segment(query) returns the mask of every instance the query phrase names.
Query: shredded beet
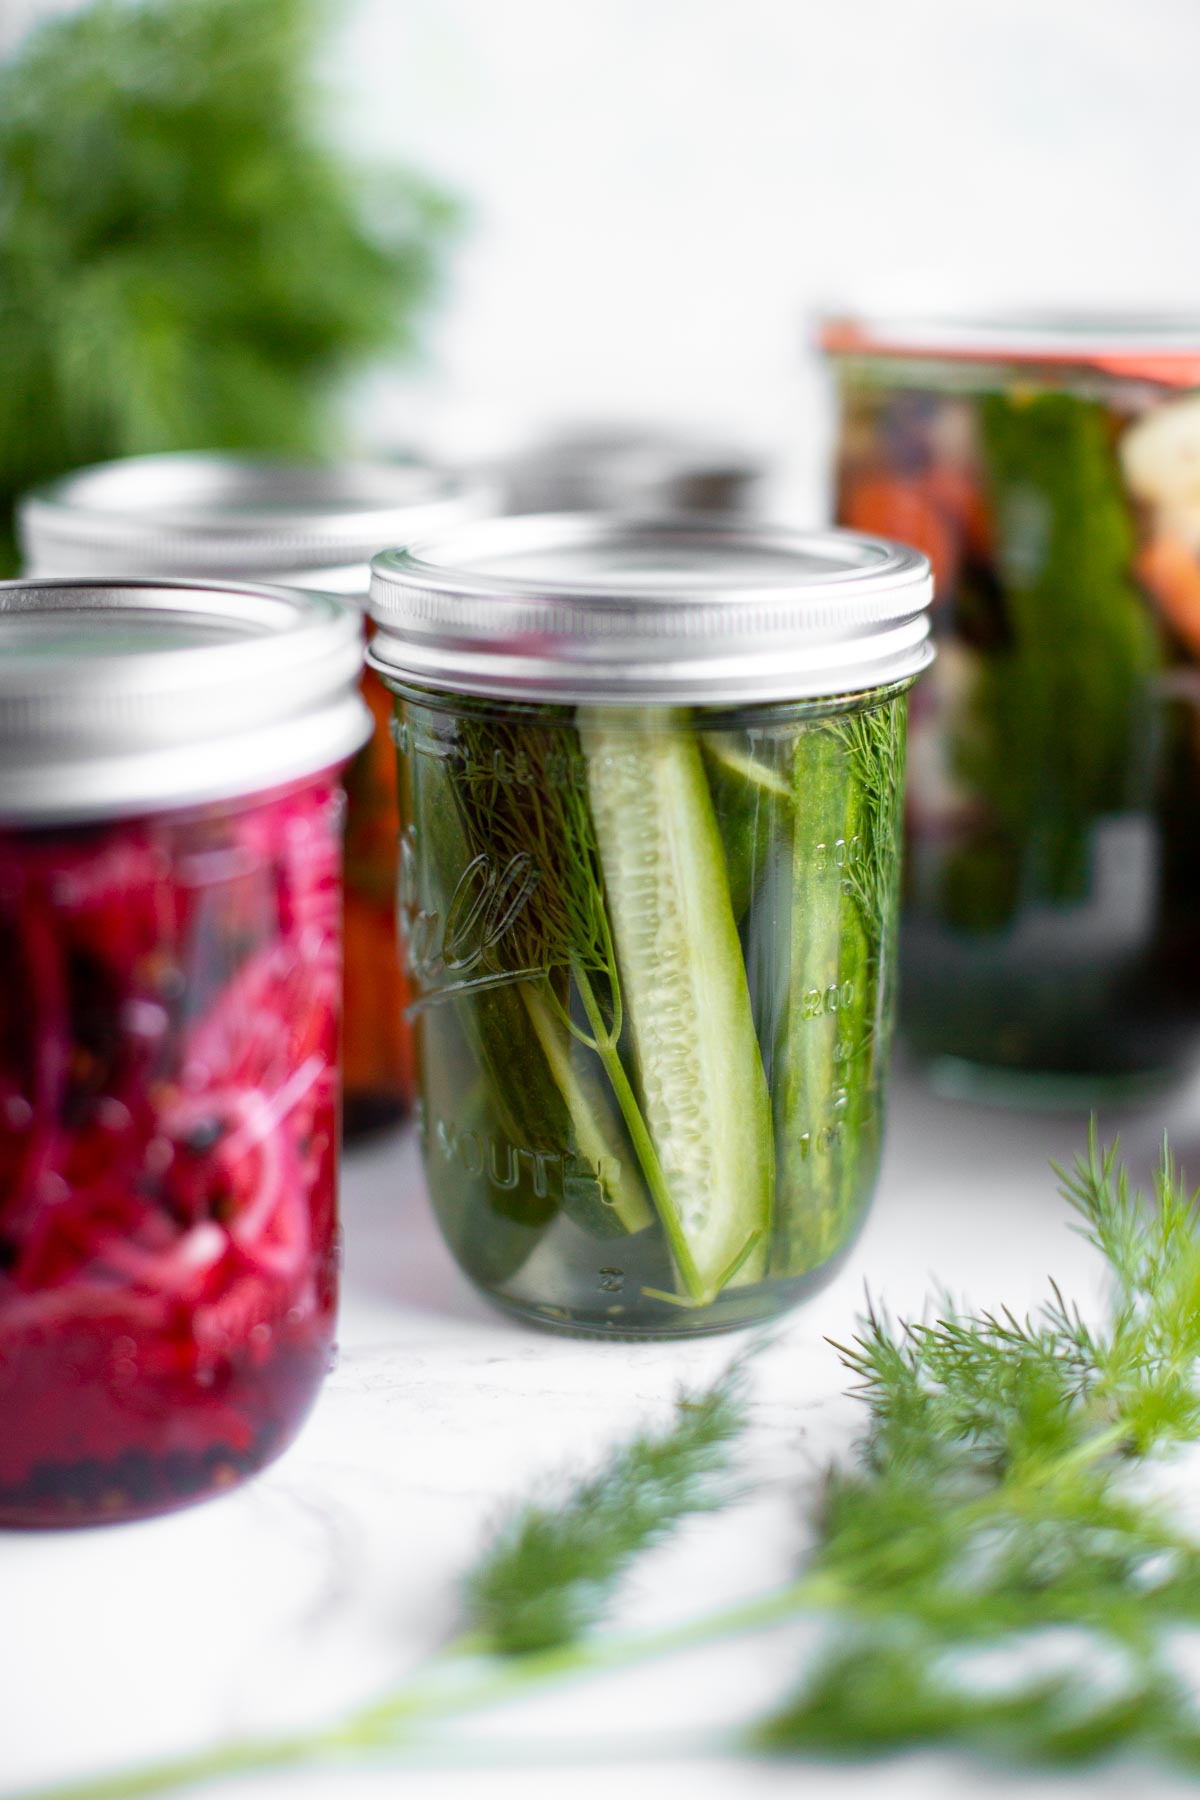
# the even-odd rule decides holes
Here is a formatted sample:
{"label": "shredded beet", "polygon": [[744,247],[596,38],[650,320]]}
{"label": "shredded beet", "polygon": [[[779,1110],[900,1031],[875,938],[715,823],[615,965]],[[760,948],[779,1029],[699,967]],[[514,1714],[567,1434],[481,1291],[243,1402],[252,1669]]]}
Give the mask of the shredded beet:
{"label": "shredded beet", "polygon": [[336,1066],[340,977],[340,792],[328,776],[237,806],[211,807],[99,827],[0,834],[0,1523],[29,1525],[141,1516],[248,1475],[290,1441],[330,1360],[336,1285]]}

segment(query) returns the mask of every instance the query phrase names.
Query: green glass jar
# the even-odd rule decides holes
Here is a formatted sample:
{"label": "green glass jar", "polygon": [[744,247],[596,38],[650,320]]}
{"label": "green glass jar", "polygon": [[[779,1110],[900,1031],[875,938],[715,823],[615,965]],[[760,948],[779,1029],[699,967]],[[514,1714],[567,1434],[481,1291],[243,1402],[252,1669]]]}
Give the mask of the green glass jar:
{"label": "green glass jar", "polygon": [[749,1323],[777,1313],[829,1278],[860,1226],[878,1170],[891,1005],[895,886],[908,685],[927,659],[928,566],[920,556],[871,540],[702,523],[632,524],[593,514],[494,521],[374,562],[372,662],[394,695],[401,792],[400,924],[413,988],[425,1171],[440,1226],[465,1273],[508,1309],[556,1327],[616,1335],[675,1335]]}
{"label": "green glass jar", "polygon": [[937,589],[932,621],[940,656],[913,712],[908,803],[900,1027],[904,1038],[943,1087],[1005,1099],[1086,1104],[1155,1088],[1191,1063],[1200,1044],[1200,730],[1200,324],[1105,320],[977,325],[838,319],[825,327],[842,400],[835,501],[840,523],[908,540],[931,556]]}

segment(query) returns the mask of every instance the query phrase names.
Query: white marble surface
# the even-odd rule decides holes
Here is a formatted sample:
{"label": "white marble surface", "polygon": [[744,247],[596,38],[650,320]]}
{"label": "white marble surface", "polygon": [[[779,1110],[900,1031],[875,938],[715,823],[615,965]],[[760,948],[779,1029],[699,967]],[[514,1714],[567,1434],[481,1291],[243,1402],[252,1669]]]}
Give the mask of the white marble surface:
{"label": "white marble surface", "polygon": [[[457,1274],[427,1215],[413,1143],[404,1135],[348,1159],[345,1187],[347,1261],[340,1358],[310,1424],[284,1459],[245,1491],[163,1521],[79,1533],[0,1536],[0,1792],[330,1714],[427,1657],[454,1627],[456,1578],[498,1507],[553,1469],[594,1458],[635,1419],[663,1413],[680,1381],[701,1382],[725,1363],[737,1339],[629,1346],[562,1340],[518,1327],[490,1310]],[[980,1303],[1034,1303],[1052,1271],[1072,1294],[1095,1293],[1093,1255],[1068,1229],[1046,1159],[1069,1157],[1083,1138],[1079,1117],[1022,1115],[936,1100],[908,1077],[898,1082],[885,1171],[874,1215],[844,1274],[788,1323],[756,1365],[751,1492],[738,1512],[695,1523],[633,1588],[623,1613],[631,1623],[663,1619],[772,1585],[799,1541],[793,1486],[850,1443],[857,1419],[826,1336],[848,1333],[865,1284],[900,1309],[918,1310],[935,1276]],[[351,1800],[401,1792],[445,1800],[497,1799],[544,1800],[569,1788],[573,1800],[653,1786],[656,1794],[865,1796],[1120,1795],[1130,1791],[1128,1771],[1051,1781],[974,1770],[931,1755],[880,1766],[797,1769],[684,1753],[680,1747],[743,1717],[757,1700],[788,1685],[801,1640],[788,1631],[542,1699],[449,1734],[450,1760],[428,1758],[402,1777],[383,1769],[278,1775],[211,1788],[233,1800]],[[1148,1166],[1165,1125],[1188,1165],[1200,1171],[1200,1089],[1190,1088],[1126,1117],[1111,1113],[1135,1165]],[[1175,1791],[1170,1781],[1137,1774],[1137,1792],[1148,1797]]]}

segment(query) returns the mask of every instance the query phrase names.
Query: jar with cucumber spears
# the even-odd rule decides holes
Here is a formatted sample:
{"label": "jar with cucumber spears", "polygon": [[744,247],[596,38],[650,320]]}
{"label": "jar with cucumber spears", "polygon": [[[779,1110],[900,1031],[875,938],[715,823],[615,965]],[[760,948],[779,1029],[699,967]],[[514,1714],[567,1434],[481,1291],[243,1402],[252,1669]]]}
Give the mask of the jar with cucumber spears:
{"label": "jar with cucumber spears", "polygon": [[943,1086],[1002,1097],[1084,1103],[1153,1087],[1192,1062],[1200,1043],[1200,322],[1103,319],[979,324],[843,318],[827,321],[824,338],[842,398],[835,503],[841,523],[911,541],[931,556],[937,585],[932,621],[940,655],[912,713],[900,1031]]}
{"label": "jar with cucumber spears", "polygon": [[462,1269],[507,1310],[552,1326],[608,1335],[678,1335],[741,1325],[779,1313],[829,1278],[863,1221],[879,1162],[893,986],[894,920],[908,688],[928,659],[929,567],[922,555],[869,538],[693,521],[634,522],[587,514],[489,520],[378,557],[373,564],[371,662],[393,694],[401,786],[400,919],[413,995],[425,1168],[436,1216]]}
{"label": "jar with cucumber spears", "polygon": [[[321,464],[213,454],[174,454],[127,459],[78,471],[29,494],[19,509],[19,529],[27,570],[37,576],[145,576],[262,581],[340,594],[364,610],[371,555],[383,547],[461,522],[484,508],[491,490],[478,481],[415,462]],[[348,769],[345,862],[344,1124],[348,1138],[386,1124],[405,1113],[411,1096],[411,1041],[403,1017],[407,998],[396,950],[393,890],[396,829],[395,763],[387,733],[388,698],[368,670],[361,689],[378,723],[371,740]]]}
{"label": "jar with cucumber spears", "polygon": [[341,772],[370,729],[359,691],[359,621],[329,597],[237,584],[65,581],[0,584],[0,1527],[81,1524],[149,1516],[229,1488],[280,1453],[298,1429],[330,1364],[336,1299],[342,813]]}

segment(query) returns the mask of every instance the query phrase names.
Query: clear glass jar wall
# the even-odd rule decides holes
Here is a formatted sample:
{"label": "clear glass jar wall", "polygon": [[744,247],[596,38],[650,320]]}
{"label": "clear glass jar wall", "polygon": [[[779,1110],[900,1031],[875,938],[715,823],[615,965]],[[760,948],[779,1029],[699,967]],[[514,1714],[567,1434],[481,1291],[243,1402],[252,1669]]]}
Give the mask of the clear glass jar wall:
{"label": "clear glass jar wall", "polygon": [[501,1302],[552,1324],[602,1332],[662,1334],[737,1325],[772,1315],[827,1279],[858,1230],[877,1175],[891,1006],[894,900],[907,693],[899,688],[847,701],[718,712],[538,707],[402,692],[396,704],[402,799],[401,925],[415,991],[422,1134],[431,1195],[442,1229],[464,1270]]}
{"label": "clear glass jar wall", "polygon": [[1007,360],[999,351],[842,348],[836,360],[842,407],[835,508],[842,524],[890,534],[924,549],[934,565],[936,664],[914,700],[908,794],[901,1033],[952,1085],[1091,1101],[1157,1081],[1189,1062],[1200,1043],[1200,942],[1194,923],[1200,880],[1200,392],[1200,360],[1117,341],[1090,357],[1071,345]]}
{"label": "clear glass jar wall", "polygon": [[0,831],[0,1525],[122,1519],[162,1510],[242,1480],[285,1447],[308,1410],[328,1364],[334,1330],[341,794],[329,776],[254,800],[87,827]]}

